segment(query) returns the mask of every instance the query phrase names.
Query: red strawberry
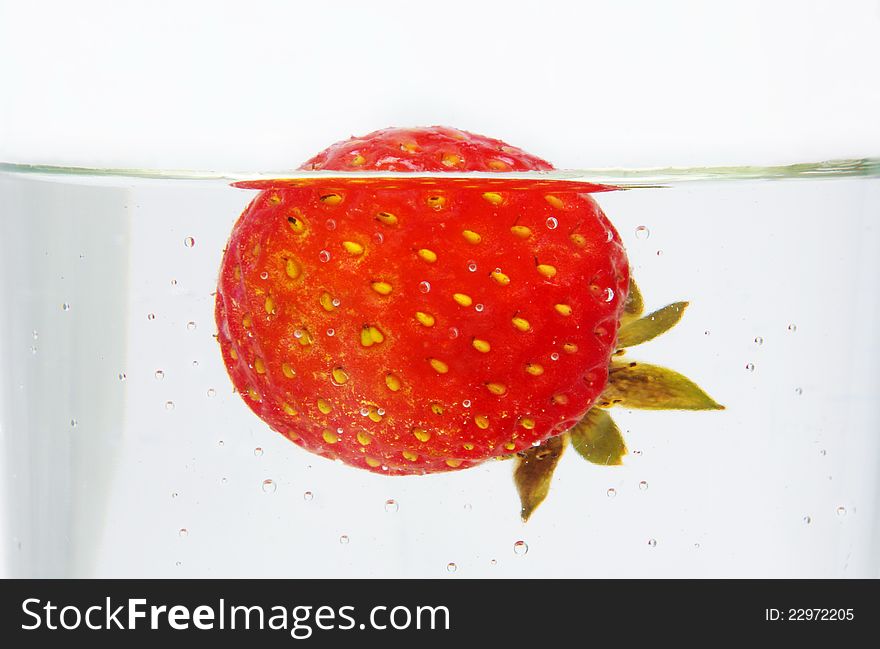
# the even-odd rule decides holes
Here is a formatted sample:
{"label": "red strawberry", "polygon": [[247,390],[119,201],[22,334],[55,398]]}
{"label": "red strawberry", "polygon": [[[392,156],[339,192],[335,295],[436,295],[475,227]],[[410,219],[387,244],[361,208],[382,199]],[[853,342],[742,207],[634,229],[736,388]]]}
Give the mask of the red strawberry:
{"label": "red strawberry", "polygon": [[[413,179],[374,180],[352,178],[291,181],[261,192],[236,223],[223,260],[215,307],[222,353],[234,385],[257,416],[307,450],[363,468],[390,474],[426,473],[468,467],[494,456],[511,455],[567,430],[584,416],[603,390],[629,285],[628,263],[620,239],[584,185],[535,180]],[[427,129],[388,129],[334,145],[307,162],[304,168],[343,171],[516,171],[552,169],[548,163],[499,141],[452,129],[435,127]]]}

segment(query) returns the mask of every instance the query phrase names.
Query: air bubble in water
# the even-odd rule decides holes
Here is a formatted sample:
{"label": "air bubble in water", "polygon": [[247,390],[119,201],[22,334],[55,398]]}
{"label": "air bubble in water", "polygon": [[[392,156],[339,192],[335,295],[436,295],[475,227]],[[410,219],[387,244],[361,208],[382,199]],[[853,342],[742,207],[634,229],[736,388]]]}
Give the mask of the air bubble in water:
{"label": "air bubble in water", "polygon": [[346,535],[341,535],[339,539],[340,544],[348,544],[350,540],[348,536]]}
{"label": "air bubble in water", "polygon": [[394,499],[390,499],[385,501],[384,507],[386,512],[394,513],[398,511],[399,507],[398,503]]}
{"label": "air bubble in water", "polygon": [[62,304],[62,310],[66,312],[67,311],[69,311],[71,307],[70,304],[65,302],[65,303]]}
{"label": "air bubble in water", "polygon": [[528,551],[528,546],[525,541],[519,540],[513,545],[514,554],[520,556],[525,555]]}
{"label": "air bubble in water", "polygon": [[180,567],[182,566],[182,562],[180,561],[176,561],[175,564],[176,567]]}
{"label": "air bubble in water", "polygon": [[194,368],[199,366],[199,361],[197,360],[193,360],[192,363],[192,365]]}
{"label": "air bubble in water", "polygon": [[170,282],[172,286],[176,286],[178,283],[176,279],[172,279]]}
{"label": "air bubble in water", "polygon": [[157,380],[161,380],[164,379],[164,371],[160,369],[159,369],[155,371],[154,375]]}
{"label": "air bubble in water", "polygon": [[197,327],[196,323],[193,321],[189,321],[186,326],[188,330],[195,330]]}
{"label": "air bubble in water", "polygon": [[657,257],[662,256],[663,252],[662,250],[658,249],[656,252]]}
{"label": "air bubble in water", "polygon": [[428,293],[431,289],[431,287],[430,283],[426,281],[422,281],[419,285],[419,291],[424,294]]}
{"label": "air bubble in water", "polygon": [[78,426],[78,421],[74,418],[73,417],[70,421],[70,426],[74,428]]}
{"label": "air bubble in water", "polygon": [[755,365],[752,363],[750,362],[745,365],[745,369],[750,372],[753,372],[755,369]]}
{"label": "air bubble in water", "polygon": [[763,337],[759,336],[758,336],[756,337],[755,337],[754,341],[758,346],[762,345],[764,341]]}
{"label": "air bubble in water", "polygon": [[224,440],[219,440],[218,442],[218,446],[223,447],[225,443]]}
{"label": "air bubble in water", "polygon": [[546,221],[546,227],[551,230],[557,229],[558,225],[558,220],[554,217],[549,217]]}
{"label": "air bubble in water", "polygon": [[305,491],[303,495],[303,499],[308,502],[312,500],[314,496],[314,494],[310,491]]}
{"label": "air bubble in water", "polygon": [[805,515],[802,520],[803,520],[803,523],[808,524],[810,524],[812,521],[811,516],[807,515]]}
{"label": "air bubble in water", "polygon": [[262,481],[261,489],[265,493],[272,494],[277,490],[277,486],[273,479],[266,479]]}
{"label": "air bubble in water", "polygon": [[32,335],[34,340],[37,340],[39,336],[37,329],[33,330]]}
{"label": "air bubble in water", "polygon": [[173,499],[178,497],[178,492],[173,492],[172,491],[171,496]]}
{"label": "air bubble in water", "polygon": [[195,241],[193,237],[189,237],[185,238],[184,243],[187,248],[191,248],[195,245]]}
{"label": "air bubble in water", "polygon": [[648,485],[647,481],[642,480],[644,481],[640,481],[638,485],[639,489],[643,491],[648,489]]}
{"label": "air bubble in water", "polygon": [[788,325],[787,329],[791,332],[796,332],[797,330],[797,325],[793,323],[792,323]]}
{"label": "air bubble in water", "polygon": [[256,447],[253,452],[256,457],[259,457],[263,455],[263,449],[260,447]]}
{"label": "air bubble in water", "polygon": [[635,230],[635,235],[637,239],[644,240],[649,238],[650,234],[650,229],[643,225],[639,225]]}
{"label": "air bubble in water", "polygon": [[822,448],[819,452],[819,455],[824,457],[825,456],[827,455],[827,450],[823,449]]}
{"label": "air bubble in water", "polygon": [[453,573],[457,571],[457,565],[453,562],[451,562],[447,564],[446,568],[448,572]]}
{"label": "air bubble in water", "polygon": [[468,271],[472,272],[476,272],[477,268],[477,265],[475,261],[471,260],[469,260],[467,266]]}
{"label": "air bubble in water", "polygon": [[654,538],[650,539],[649,538],[648,543],[649,547],[653,548],[656,547],[657,543],[656,539],[652,539]]}
{"label": "air bubble in water", "polygon": [[803,390],[801,387],[797,387],[796,389],[795,387],[795,394],[797,395],[801,395],[803,394]]}
{"label": "air bubble in water", "polygon": [[207,391],[207,395],[209,398],[213,398],[216,394],[216,390],[213,388],[209,388]]}
{"label": "air bubble in water", "polygon": [[490,566],[496,566],[497,564],[497,560],[495,559],[491,559],[489,563]]}
{"label": "air bubble in water", "polygon": [[465,511],[471,511],[472,509],[472,504],[470,503],[465,503],[463,507]]}
{"label": "air bubble in water", "polygon": [[613,498],[617,495],[616,489],[612,488],[608,488],[606,492],[607,497],[612,498]]}
{"label": "air bubble in water", "polygon": [[226,477],[222,477],[221,480],[221,484],[227,484],[228,482],[228,478]]}
{"label": "air bubble in water", "polygon": [[125,381],[127,378],[127,376],[124,372],[120,372],[118,375],[118,379],[121,381]]}
{"label": "air bubble in water", "polygon": [[836,512],[839,517],[843,517],[847,515],[847,510],[844,506],[841,506],[837,507]]}
{"label": "air bubble in water", "polygon": [[150,313],[147,315],[147,319],[151,321],[155,320],[156,317],[154,313]]}
{"label": "air bubble in water", "polygon": [[178,533],[180,537],[187,537],[188,535],[188,530],[185,528],[181,528]]}
{"label": "air bubble in water", "polygon": [[319,253],[319,260],[323,263],[329,262],[331,255],[329,251],[325,250],[321,250]]}
{"label": "air bubble in water", "polygon": [[170,401],[166,401],[165,405],[165,409],[169,411],[173,410],[175,406],[174,402],[169,400]]}

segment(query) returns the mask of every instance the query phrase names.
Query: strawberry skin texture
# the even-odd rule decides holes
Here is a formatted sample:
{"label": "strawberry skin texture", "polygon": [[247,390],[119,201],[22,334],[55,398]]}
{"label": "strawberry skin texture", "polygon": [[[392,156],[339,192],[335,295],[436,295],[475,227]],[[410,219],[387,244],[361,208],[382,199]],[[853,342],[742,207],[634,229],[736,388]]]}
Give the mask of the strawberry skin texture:
{"label": "strawberry skin texture", "polygon": [[[467,468],[492,457],[513,454],[571,427],[584,415],[604,388],[629,281],[628,262],[618,235],[592,197],[569,187],[558,192],[546,183],[494,184],[481,180],[397,179],[366,185],[355,179],[325,179],[261,192],[236,222],[223,261],[215,306],[220,345],[231,380],[249,407],[271,427],[313,453],[383,474],[420,474]],[[492,169],[488,162],[502,155],[510,170],[550,168],[547,163],[497,141],[434,126],[430,129],[389,129],[330,147],[303,166],[335,169],[358,155],[365,159],[361,167],[384,170],[426,170],[449,153],[460,156],[465,170]],[[469,146],[450,151],[461,135]]]}

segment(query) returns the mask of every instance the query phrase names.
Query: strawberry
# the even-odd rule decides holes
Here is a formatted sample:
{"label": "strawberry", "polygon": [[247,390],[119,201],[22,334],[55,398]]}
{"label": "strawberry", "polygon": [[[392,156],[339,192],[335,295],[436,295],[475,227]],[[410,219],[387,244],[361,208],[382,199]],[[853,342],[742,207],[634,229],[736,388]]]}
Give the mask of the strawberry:
{"label": "strawberry", "polygon": [[[385,475],[420,474],[468,468],[493,457],[519,456],[516,473],[525,519],[546,495],[552,470],[569,439],[581,455],[594,463],[615,464],[626,450],[617,429],[599,406],[707,409],[718,406],[683,376],[658,368],[613,362],[621,319],[628,323],[620,336],[631,346],[652,338],[676,323],[684,307],[640,319],[641,297],[630,278],[626,255],[618,234],[589,193],[610,187],[542,179],[443,177],[315,177],[238,184],[262,190],[236,222],[223,258],[216,300],[218,339],[231,380],[247,405],[271,427],[308,451]],[[550,163],[496,140],[447,127],[387,129],[335,144],[306,162],[302,169],[347,172],[491,172],[552,170]]]}
{"label": "strawberry", "polygon": [[[262,192],[237,222],[223,260],[216,310],[221,346],[233,383],[256,414],[305,449],[377,472],[412,474],[467,468],[491,457],[518,452],[566,430],[581,419],[603,389],[629,280],[626,256],[616,232],[591,196],[575,190],[455,180],[396,180],[377,186],[337,179]],[[463,170],[541,170],[550,165],[496,140],[449,129],[390,129],[330,147],[307,163],[307,169],[443,170],[448,159]]]}

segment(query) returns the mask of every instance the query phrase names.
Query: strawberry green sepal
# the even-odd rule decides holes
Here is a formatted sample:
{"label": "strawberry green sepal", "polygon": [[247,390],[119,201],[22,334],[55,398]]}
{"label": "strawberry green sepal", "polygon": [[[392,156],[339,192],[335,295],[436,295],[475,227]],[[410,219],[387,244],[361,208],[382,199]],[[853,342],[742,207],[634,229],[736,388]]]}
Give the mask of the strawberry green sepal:
{"label": "strawberry green sepal", "polygon": [[[595,404],[578,423],[563,435],[548,439],[540,446],[518,454],[514,477],[520,497],[522,520],[526,521],[548,494],[553,473],[566,445],[570,442],[580,457],[591,463],[606,466],[621,465],[627,449],[620,431],[606,409],[617,406],[630,409],[707,411],[725,409],[695,383],[683,375],[670,369],[635,361],[625,362],[613,359],[610,365],[608,382]],[[627,348],[649,341],[666,332],[679,322],[689,303],[676,302],[644,316],[643,297],[633,281],[622,315],[615,358],[623,355]]]}

